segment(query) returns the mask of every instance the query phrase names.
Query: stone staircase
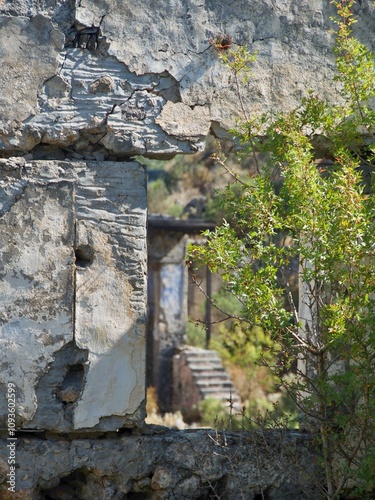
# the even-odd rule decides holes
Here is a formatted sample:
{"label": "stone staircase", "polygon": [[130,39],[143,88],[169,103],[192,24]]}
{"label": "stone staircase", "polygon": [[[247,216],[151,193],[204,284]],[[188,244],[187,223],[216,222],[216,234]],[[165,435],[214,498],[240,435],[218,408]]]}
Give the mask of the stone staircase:
{"label": "stone staircase", "polygon": [[189,406],[198,405],[201,400],[209,398],[214,398],[220,400],[228,406],[231,399],[235,411],[239,411],[241,407],[240,399],[236,392],[229,376],[223,367],[221,359],[216,351],[188,347],[179,353],[178,358],[178,367],[175,367],[175,378],[180,379],[180,406]]}

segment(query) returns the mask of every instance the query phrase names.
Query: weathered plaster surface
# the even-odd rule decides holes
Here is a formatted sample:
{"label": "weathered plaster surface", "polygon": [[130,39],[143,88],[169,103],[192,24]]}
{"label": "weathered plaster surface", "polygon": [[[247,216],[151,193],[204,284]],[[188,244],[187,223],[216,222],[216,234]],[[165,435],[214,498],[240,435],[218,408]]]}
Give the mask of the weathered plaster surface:
{"label": "weathered plaster surface", "polygon": [[[18,425],[24,428],[65,430],[88,428],[112,430],[124,425],[141,423],[143,416],[143,402],[145,395],[145,322],[146,228],[145,172],[137,162],[74,162],[1,160],[0,196],[1,270],[0,293],[2,300],[0,338],[2,361],[1,384],[11,382],[17,385]],[[57,353],[73,344],[75,351],[56,372],[53,367]],[[49,387],[50,403],[40,394],[42,405],[38,412],[38,386],[43,376],[52,379],[41,384]],[[1,398],[2,425],[5,426],[6,400]]]}
{"label": "weathered plaster surface", "polygon": [[[129,3],[118,0],[42,1],[31,0],[17,1],[4,0],[0,4],[0,56],[6,71],[1,71],[0,82],[3,90],[0,100],[0,147],[5,151],[32,152],[43,144],[64,148],[65,154],[93,159],[115,158],[137,154],[164,156],[182,152],[187,153],[202,149],[209,129],[219,135],[234,122],[235,117],[241,114],[236,87],[228,69],[224,68],[210,42],[218,33],[230,34],[234,44],[244,45],[257,55],[250,80],[242,89],[243,102],[250,113],[257,113],[270,109],[287,109],[296,105],[309,88],[330,99],[338,100],[337,90],[331,79],[334,73],[332,22],[333,4],[322,0],[253,1],[241,0],[229,4],[210,0],[160,0],[135,0]],[[359,21],[355,28],[360,38],[371,48],[375,48],[375,8],[371,0],[363,0],[355,6]]]}
{"label": "weathered plaster surface", "polygon": [[[1,298],[0,327],[0,345],[2,394],[5,395],[4,387],[8,381],[15,383],[18,388],[18,426],[34,417],[37,406],[35,390],[38,380],[53,359],[53,353],[73,339],[73,276],[74,254],[73,188],[72,183],[61,179],[48,185],[36,179],[25,176],[22,172],[22,168],[2,163],[1,178],[0,183],[2,214],[0,221],[0,294]],[[6,414],[6,399],[1,397],[1,415],[3,419]]]}
{"label": "weathered plaster surface", "polygon": [[123,416],[125,407],[127,414],[133,414],[139,407],[145,396],[145,330],[146,256],[146,219],[145,172],[139,164],[127,163],[103,162],[86,176],[81,178],[76,193],[77,215],[77,233],[76,248],[91,248],[93,252],[92,261],[77,267],[76,284],[76,326],[75,339],[79,349],[87,349],[89,353],[88,361],[91,368],[86,377],[86,384],[74,414],[74,428],[97,425],[102,416]]}
{"label": "weathered plaster surface", "polygon": [[[16,17],[0,16],[0,30],[2,35],[0,41],[0,51],[2,63],[1,80],[2,91],[1,96],[1,117],[21,122],[36,113],[38,92],[44,82],[56,74],[60,62],[59,57],[64,45],[64,36],[52,23],[50,19],[39,14],[31,18],[24,17]],[[27,52],[23,49],[28,46]]]}

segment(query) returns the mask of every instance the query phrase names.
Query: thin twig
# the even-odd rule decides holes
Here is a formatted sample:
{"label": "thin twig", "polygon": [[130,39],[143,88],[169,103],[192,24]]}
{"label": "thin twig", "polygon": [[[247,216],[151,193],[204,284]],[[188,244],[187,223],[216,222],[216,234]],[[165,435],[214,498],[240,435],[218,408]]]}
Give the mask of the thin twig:
{"label": "thin twig", "polygon": [[[225,311],[218,306],[217,305],[208,295],[201,285],[196,279],[194,275],[191,278],[191,282],[202,292],[206,299],[208,299],[213,307],[218,311],[225,315],[226,316],[224,319],[211,322],[211,324],[219,323],[226,320],[231,319],[235,319],[239,321],[249,323],[247,324],[252,324],[250,321],[245,318],[241,317],[237,315],[230,314]],[[196,320],[200,323],[205,323],[206,325],[206,322],[202,320]]]}
{"label": "thin twig", "polygon": [[221,167],[223,167],[226,172],[229,173],[234,180],[234,181],[239,183],[242,185],[247,187],[247,183],[243,181],[239,178],[238,174],[234,173],[225,163],[220,157],[216,155],[213,155],[209,157],[217,162]]}

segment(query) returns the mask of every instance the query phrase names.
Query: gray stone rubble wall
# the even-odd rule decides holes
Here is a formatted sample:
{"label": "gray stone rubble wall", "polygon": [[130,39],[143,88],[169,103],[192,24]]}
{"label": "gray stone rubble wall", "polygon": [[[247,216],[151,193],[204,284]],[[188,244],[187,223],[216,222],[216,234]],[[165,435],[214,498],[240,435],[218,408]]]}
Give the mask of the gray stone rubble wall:
{"label": "gray stone rubble wall", "polygon": [[[146,434],[109,435],[105,438],[89,439],[46,436],[42,435],[38,438],[25,435],[18,437],[17,450],[17,484],[23,496],[16,497],[30,500],[53,499],[135,499],[150,500],[169,499],[181,500],[219,498],[230,500],[244,499],[249,500],[264,498],[275,500],[297,500],[318,499],[318,483],[312,460],[311,439],[297,432],[260,434],[217,433],[209,430],[174,431],[166,428],[149,427]],[[6,442],[2,440],[0,458],[0,482],[5,480],[7,471],[5,446]],[[0,496],[5,500],[14,498],[1,489]]]}

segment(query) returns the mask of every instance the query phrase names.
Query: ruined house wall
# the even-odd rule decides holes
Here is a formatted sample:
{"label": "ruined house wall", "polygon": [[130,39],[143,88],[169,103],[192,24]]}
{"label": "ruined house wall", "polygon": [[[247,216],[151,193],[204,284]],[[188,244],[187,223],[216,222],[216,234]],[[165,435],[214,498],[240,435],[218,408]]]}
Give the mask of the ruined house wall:
{"label": "ruined house wall", "polygon": [[[264,0],[258,1],[240,0],[227,4],[211,0],[170,1],[134,0],[130,3],[119,0],[0,0],[0,58],[3,66],[0,75],[0,146],[3,151],[23,153],[36,150],[50,151],[47,146],[65,148],[63,153],[74,158],[79,155],[96,159],[144,154],[161,157],[181,152],[188,153],[201,149],[209,129],[220,135],[240,113],[235,84],[229,78],[230,72],[222,66],[209,41],[219,33],[230,34],[234,43],[248,46],[249,50],[258,54],[252,77],[244,89],[244,103],[251,112],[260,112],[269,109],[287,109],[297,104],[309,87],[324,97],[337,99],[337,92],[330,82],[334,71],[332,23],[333,5],[325,0]],[[356,6],[359,22],[355,27],[361,39],[375,48],[374,7],[370,0],[363,0]]]}
{"label": "ruined house wall", "polygon": [[[332,24],[333,4],[324,0],[240,0],[233,2],[185,0],[0,0],[0,152],[1,312],[1,414],[4,491],[8,491],[6,470],[16,466],[17,486],[24,498],[37,498],[38,491],[57,487],[60,477],[89,474],[88,485],[98,480],[108,485],[107,498],[125,498],[135,481],[151,482],[152,498],[172,498],[178,485],[192,492],[197,481],[191,469],[176,464],[176,478],[160,468],[167,455],[157,451],[155,435],[145,435],[140,439],[124,436],[115,444],[119,468],[108,469],[114,442],[104,434],[99,444],[88,439],[91,432],[111,432],[127,426],[141,427],[144,419],[145,329],[146,198],[144,171],[131,157],[138,154],[159,158],[202,150],[208,133],[228,138],[226,131],[240,113],[235,86],[209,41],[219,33],[231,35],[234,43],[243,44],[258,54],[252,77],[244,88],[243,101],[251,113],[293,107],[309,87],[330,100],[338,97],[331,80],[334,70]],[[361,0],[355,8],[360,22],[354,27],[362,40],[375,49],[375,8],[370,0]],[[17,465],[8,463],[12,450],[6,445],[14,407],[18,426],[24,431],[49,430],[41,442],[32,431],[29,438],[19,436]],[[225,466],[218,476],[209,476],[205,491],[197,489],[196,498],[209,494],[210,483],[220,476],[220,491],[233,499],[233,483]],[[241,470],[241,477],[250,478],[256,459]],[[175,434],[164,439],[162,449],[180,438]],[[278,481],[268,455],[267,475]],[[127,443],[137,449],[131,460],[125,453]],[[73,441],[69,432],[83,432],[83,441]],[[213,460],[213,450],[207,450],[207,461]],[[136,472],[151,460],[146,472]],[[102,448],[102,462],[94,461]],[[33,467],[43,455],[49,459]],[[278,490],[269,485],[270,497]]]}

